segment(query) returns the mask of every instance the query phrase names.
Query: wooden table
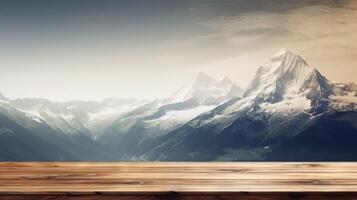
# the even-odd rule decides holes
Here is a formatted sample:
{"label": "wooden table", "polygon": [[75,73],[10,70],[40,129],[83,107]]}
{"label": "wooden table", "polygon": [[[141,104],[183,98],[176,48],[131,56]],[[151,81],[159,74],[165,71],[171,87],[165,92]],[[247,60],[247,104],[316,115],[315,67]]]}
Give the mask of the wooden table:
{"label": "wooden table", "polygon": [[150,199],[211,200],[237,199],[242,200],[300,199],[357,199],[357,163],[0,163],[0,199],[10,200],[17,199],[74,199],[78,200],[109,199],[139,200]]}

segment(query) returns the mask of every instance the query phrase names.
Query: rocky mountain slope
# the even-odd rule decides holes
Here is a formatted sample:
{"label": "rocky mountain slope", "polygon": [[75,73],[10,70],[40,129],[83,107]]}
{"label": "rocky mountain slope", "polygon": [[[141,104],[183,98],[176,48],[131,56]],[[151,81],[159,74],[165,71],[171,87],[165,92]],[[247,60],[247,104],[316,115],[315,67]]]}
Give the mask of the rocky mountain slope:
{"label": "rocky mountain slope", "polygon": [[140,160],[158,161],[210,161],[214,160],[227,161],[357,161],[357,85],[350,83],[332,83],[315,68],[310,66],[302,57],[283,48],[258,69],[252,81],[244,91],[228,78],[217,80],[202,72],[190,82],[168,98],[152,100],[122,99],[111,98],[100,102],[88,101],[54,102],[44,99],[27,98],[11,100],[0,93],[0,161],[93,161]]}
{"label": "rocky mountain slope", "polygon": [[[142,156],[150,160],[272,160],[304,160],[305,155],[307,160],[336,160],[345,158],[349,155],[353,155],[348,149],[356,149],[350,145],[350,141],[344,143],[341,134],[350,134],[345,138],[353,139],[357,136],[356,121],[356,100],[357,92],[352,84],[343,86],[334,84],[329,81],[314,68],[309,66],[303,58],[286,50],[282,50],[272,57],[269,63],[259,68],[253,80],[240,99],[234,99],[217,107],[208,113],[204,113],[178,129],[172,132],[160,141],[154,149]],[[339,149],[335,153],[327,150],[326,146]],[[356,158],[350,156],[349,159]]]}

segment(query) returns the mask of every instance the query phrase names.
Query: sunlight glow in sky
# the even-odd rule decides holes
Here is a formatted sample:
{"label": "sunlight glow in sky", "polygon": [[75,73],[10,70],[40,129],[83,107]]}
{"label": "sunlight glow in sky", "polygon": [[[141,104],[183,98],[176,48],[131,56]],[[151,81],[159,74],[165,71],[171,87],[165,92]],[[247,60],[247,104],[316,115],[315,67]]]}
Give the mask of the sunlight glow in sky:
{"label": "sunlight glow in sky", "polygon": [[76,1],[62,0],[39,0],[23,1],[0,1],[0,27],[0,91],[9,98],[40,97],[55,100],[84,99],[102,99],[108,97],[117,97],[158,98],[170,96],[173,92],[189,81],[199,72],[205,72],[216,78],[227,76],[243,88],[249,83],[258,67],[268,61],[277,50],[283,47],[303,56],[311,66],[315,67],[330,80],[336,82],[357,82],[357,1],[351,0],[235,0],[124,0],[120,1],[108,0],[80,0]]}

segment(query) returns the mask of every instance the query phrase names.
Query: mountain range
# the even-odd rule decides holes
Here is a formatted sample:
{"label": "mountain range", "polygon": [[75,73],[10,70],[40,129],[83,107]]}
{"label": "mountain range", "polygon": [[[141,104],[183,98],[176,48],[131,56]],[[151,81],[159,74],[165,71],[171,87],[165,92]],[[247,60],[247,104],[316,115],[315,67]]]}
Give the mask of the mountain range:
{"label": "mountain range", "polygon": [[126,161],[130,160],[157,161],[210,161],[214,160],[225,161],[357,161],[357,84],[332,83],[315,68],[309,66],[303,58],[283,48],[271,58],[269,62],[259,68],[250,84],[244,90],[227,78],[216,80],[204,73],[200,73],[189,83],[165,99],[148,100],[111,98],[99,102],[87,101],[54,102],[44,99],[27,98],[11,100],[0,94],[0,161]]}

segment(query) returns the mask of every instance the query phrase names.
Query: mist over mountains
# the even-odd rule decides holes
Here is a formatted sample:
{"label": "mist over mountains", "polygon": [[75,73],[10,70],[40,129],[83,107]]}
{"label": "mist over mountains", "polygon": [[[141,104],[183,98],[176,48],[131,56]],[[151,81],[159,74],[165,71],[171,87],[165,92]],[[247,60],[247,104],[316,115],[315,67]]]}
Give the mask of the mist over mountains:
{"label": "mist over mountains", "polygon": [[272,57],[268,63],[260,67],[248,87],[244,90],[227,78],[217,80],[204,73],[200,73],[190,82],[167,98],[152,100],[110,98],[100,102],[88,101],[53,102],[45,99],[27,98],[10,100],[0,93],[0,161],[127,161],[131,160],[166,161],[249,161],[253,160],[264,161],[357,161],[357,85],[350,83],[332,83],[316,69],[308,65],[302,57],[283,48]]}

